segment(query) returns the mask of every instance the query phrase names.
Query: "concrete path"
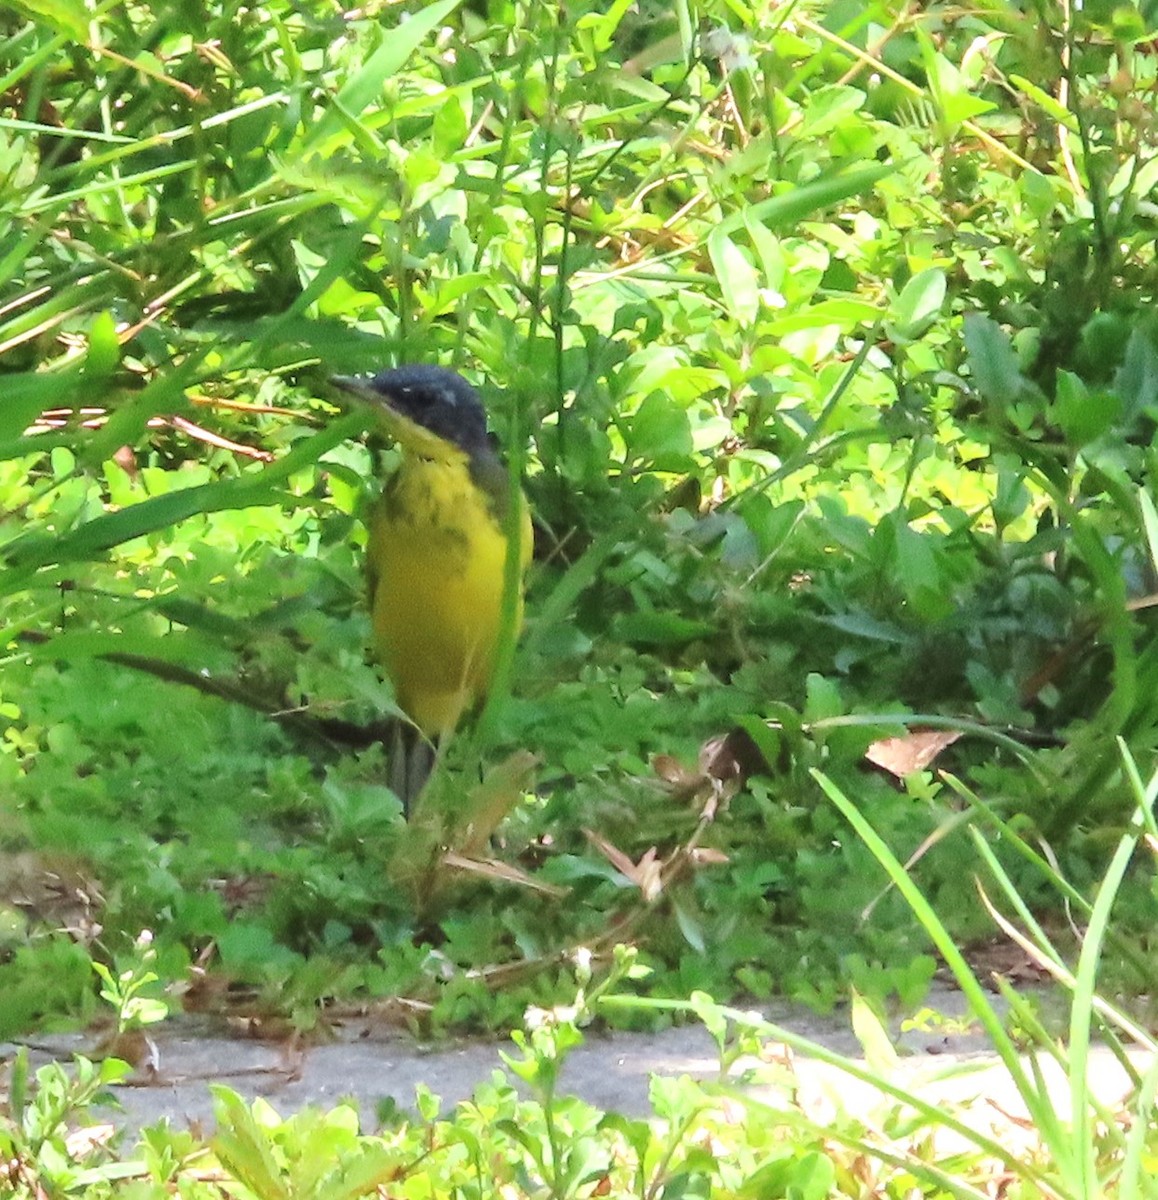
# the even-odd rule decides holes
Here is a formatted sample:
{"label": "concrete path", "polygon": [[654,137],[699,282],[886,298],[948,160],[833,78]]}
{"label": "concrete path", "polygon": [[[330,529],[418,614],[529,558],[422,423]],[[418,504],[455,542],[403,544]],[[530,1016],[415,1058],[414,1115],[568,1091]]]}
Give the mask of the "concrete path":
{"label": "concrete path", "polygon": [[[195,1034],[186,1020],[161,1025],[152,1036],[157,1048],[157,1068],[117,1090],[124,1111],[111,1119],[134,1130],[165,1117],[180,1125],[212,1126],[211,1082],[225,1083],[246,1098],[263,1096],[283,1115],[308,1105],[328,1107],[347,1099],[355,1101],[368,1128],[373,1128],[379,1103],[389,1097],[402,1108],[412,1108],[416,1085],[422,1084],[443,1099],[445,1112],[503,1067],[500,1049],[514,1050],[509,1043],[473,1042],[425,1049],[403,1035],[351,1020],[338,1031],[338,1041],[290,1052],[276,1045]],[[566,1060],[561,1089],[603,1109],[638,1115],[649,1114],[648,1085],[652,1073],[715,1079],[719,1070],[713,1042],[701,1027],[691,1026],[651,1034],[587,1032],[587,1041]],[[1024,1110],[1003,1069],[976,1033],[945,1037],[909,1033],[898,1039],[903,1052],[893,1080],[929,1100],[981,1105],[980,1119],[990,1128],[1016,1122]],[[866,1114],[882,1103],[874,1090],[830,1066],[801,1057],[784,1056],[772,1045],[768,1056],[790,1063],[795,1073],[796,1101],[816,1120],[840,1108]],[[860,1052],[844,1012],[827,1019],[785,1004],[765,1010],[769,1020],[851,1058]],[[1114,1103],[1128,1090],[1127,1076],[1107,1052],[1099,1050],[1091,1061],[1090,1082],[1103,1101]],[[74,1051],[92,1054],[91,1040],[69,1036],[35,1042],[32,1055],[34,1066],[51,1058],[69,1059]],[[931,998],[928,1006],[949,1017],[963,1014],[961,994],[944,988]],[[1065,1083],[1060,1071],[1055,1073],[1060,1107],[1064,1108]],[[7,1060],[15,1047],[0,1045],[0,1059]]]}

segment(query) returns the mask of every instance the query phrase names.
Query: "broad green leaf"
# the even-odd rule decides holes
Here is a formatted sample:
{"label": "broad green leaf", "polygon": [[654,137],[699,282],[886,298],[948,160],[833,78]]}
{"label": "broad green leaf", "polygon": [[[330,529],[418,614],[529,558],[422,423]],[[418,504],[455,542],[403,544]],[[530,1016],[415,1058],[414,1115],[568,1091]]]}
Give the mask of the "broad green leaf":
{"label": "broad green leaf", "polygon": [[469,100],[469,94],[451,94],[435,115],[431,130],[431,144],[434,154],[442,158],[449,158],[462,148],[469,130],[466,107]]}
{"label": "broad green leaf", "polygon": [[1149,331],[1139,325],[1133,329],[1127,342],[1124,359],[1114,378],[1114,391],[1120,401],[1125,415],[1132,420],[1141,413],[1158,407],[1158,349]]}
{"label": "broad green leaf", "polygon": [[[217,1128],[212,1144],[214,1153],[230,1173],[247,1188],[265,1200],[292,1200],[294,1191],[274,1152],[274,1141],[271,1133],[258,1122],[250,1108],[236,1093],[220,1084],[211,1084]],[[278,960],[278,951],[286,952],[272,944],[272,936],[263,928],[234,921],[218,940],[217,948],[223,959],[233,964],[241,963],[271,965]]]}
{"label": "broad green leaf", "polygon": [[921,336],[940,314],[947,290],[947,281],[944,272],[938,268],[929,268],[914,275],[904,287],[893,308],[890,323],[900,339],[913,340]]}
{"label": "broad green leaf", "polygon": [[976,387],[985,398],[996,404],[1012,404],[1018,399],[1027,383],[1021,373],[1016,353],[1007,334],[998,324],[988,317],[973,313],[964,318],[964,338],[969,364]]}
{"label": "broad green leaf", "polygon": [[316,303],[317,313],[322,317],[339,317],[345,314],[355,317],[361,314],[373,313],[382,301],[377,293],[357,290],[349,285],[345,279],[338,279],[332,282]]}
{"label": "broad green leaf", "polygon": [[12,6],[33,20],[48,25],[77,43],[87,44],[89,37],[89,23],[91,16],[83,0],[13,0]]}
{"label": "broad green leaf", "polygon": [[744,327],[755,321],[759,311],[759,284],[755,270],[737,245],[724,233],[717,229],[709,235],[707,247],[728,313]]}
{"label": "broad green leaf", "polygon": [[925,617],[930,618],[952,609],[952,601],[949,592],[949,582],[944,575],[931,538],[913,529],[900,513],[894,513],[890,522],[883,522],[879,529],[884,530],[888,524],[892,525],[894,537],[893,543],[894,563],[898,583],[911,604]]}
{"label": "broad green leaf", "polygon": [[995,521],[999,527],[1003,528],[1013,523],[1025,512],[1031,500],[1031,495],[1025,484],[1026,467],[1013,455],[996,455],[995,462],[998,472],[997,485],[991,506]]}
{"label": "broad green leaf", "polygon": [[663,391],[652,391],[641,405],[632,419],[628,436],[628,447],[632,462],[643,462],[659,469],[680,469],[693,452],[693,441],[687,412]]}
{"label": "broad green leaf", "polygon": [[822,1200],[837,1193],[837,1174],[835,1162],[828,1154],[815,1151],[774,1156],[745,1178],[736,1193],[736,1200],[761,1200],[765,1197],[774,1196],[792,1197],[792,1200]]}
{"label": "broad green leaf", "polygon": [[670,397],[681,403],[691,403],[713,390],[727,386],[728,380],[725,372],[711,367],[690,365],[686,351],[681,348],[656,344],[644,346],[630,356],[627,366],[636,373],[633,382],[633,392],[644,396],[655,390],[665,391]]}
{"label": "broad green leaf", "polygon": [[742,498],[738,506],[739,514],[756,539],[761,556],[769,556],[781,547],[804,512],[804,501],[795,500],[778,504],[771,502],[764,494],[750,494]]}
{"label": "broad green leaf", "polygon": [[1101,388],[1089,389],[1080,377],[1069,371],[1059,370],[1057,374],[1053,414],[1070,445],[1081,447],[1103,435],[1122,414],[1122,402],[1116,394]]}
{"label": "broad green leaf", "polygon": [[641,395],[645,395],[657,387],[662,387],[669,374],[687,369],[688,361],[686,352],[679,347],[655,344],[642,347],[633,354],[628,362],[628,368],[638,372],[633,381],[633,391]]}
{"label": "broad green leaf", "polygon": [[800,135],[807,137],[826,136],[839,122],[857,112],[865,103],[865,93],[860,89],[844,85],[831,85],[819,89],[811,95],[803,108]]}
{"label": "broad green leaf", "polygon": [[680,931],[693,950],[700,954],[705,954],[706,948],[705,933],[702,922],[688,904],[682,903],[677,899],[671,899],[672,907]]}
{"label": "broad green leaf", "polygon": [[804,720],[810,723],[842,716],[846,709],[837,683],[815,672],[808,675],[806,681],[806,700],[803,712]]}
{"label": "broad green leaf", "polygon": [[814,329],[828,325],[835,325],[847,331],[876,321],[880,315],[879,309],[871,302],[852,297],[837,299],[825,300],[795,312],[779,316],[768,322],[769,331],[778,336],[786,333]]}
{"label": "broad green leaf", "polygon": [[750,209],[746,209],[744,216],[744,228],[757,255],[763,276],[763,287],[779,292],[781,288],[786,268],[786,257],[780,242],[767,227],[753,218]]}
{"label": "broad green leaf", "polygon": [[1037,171],[1029,170],[1022,173],[1019,182],[1020,189],[1027,206],[1037,221],[1046,221],[1058,202],[1058,190],[1053,179]]}
{"label": "broad green leaf", "polygon": [[[490,275],[481,272],[459,273],[447,280],[439,281],[437,289],[427,305],[427,311],[432,315],[438,315],[451,310],[458,301],[474,292],[482,291],[494,285],[494,278]],[[480,296],[478,303],[484,302],[485,298]]]}

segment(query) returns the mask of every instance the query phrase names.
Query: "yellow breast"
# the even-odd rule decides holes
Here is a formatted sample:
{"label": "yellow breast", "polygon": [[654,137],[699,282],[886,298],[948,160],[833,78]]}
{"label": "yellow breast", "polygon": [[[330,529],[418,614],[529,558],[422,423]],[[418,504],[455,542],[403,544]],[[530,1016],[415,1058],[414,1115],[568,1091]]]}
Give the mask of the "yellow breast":
{"label": "yellow breast", "polygon": [[[409,456],[374,509],[369,522],[368,566],[375,654],[393,681],[399,706],[431,740],[451,732],[466,709],[483,697],[490,681],[502,625],[507,536],[485,493],[475,485],[465,455],[451,460],[433,461]],[[530,519],[524,501],[519,522],[521,569],[527,568],[533,540]],[[520,584],[516,612],[516,633],[522,618],[522,589]]]}

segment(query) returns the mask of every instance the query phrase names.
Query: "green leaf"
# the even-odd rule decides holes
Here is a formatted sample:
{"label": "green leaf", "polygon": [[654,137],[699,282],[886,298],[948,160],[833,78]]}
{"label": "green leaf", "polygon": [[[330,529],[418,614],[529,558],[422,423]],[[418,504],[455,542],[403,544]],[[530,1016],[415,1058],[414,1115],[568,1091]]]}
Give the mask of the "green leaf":
{"label": "green leaf", "polygon": [[37,439],[22,439],[20,436],[44,410],[56,407],[72,407],[79,399],[82,388],[80,374],[76,369],[63,373],[48,372],[5,376],[3,380],[3,401],[0,405],[0,441],[11,444],[11,449],[4,457],[17,457],[36,452]]}
{"label": "green leaf", "polygon": [[837,1193],[836,1165],[828,1154],[798,1149],[790,1152],[773,1156],[770,1161],[764,1161],[752,1174],[745,1178],[736,1193],[737,1200],[763,1200],[767,1197],[785,1197],[794,1200],[822,1200]]}
{"label": "green leaf", "polygon": [[71,40],[84,45],[88,43],[90,14],[82,0],[12,0],[12,7],[26,15],[34,21],[48,25]]}
{"label": "green leaf", "polygon": [[672,899],[672,908],[681,933],[693,950],[700,954],[706,953],[707,948],[703,923],[687,904],[681,902],[677,899]]}
{"label": "green leaf", "polygon": [[717,224],[715,231],[730,235],[750,221],[773,227],[791,227],[825,209],[868,191],[879,181],[898,172],[897,165],[887,163],[827,174],[806,184],[794,187],[772,198],[743,207]]}
{"label": "green leaf", "polygon": [[880,315],[879,310],[873,303],[855,298],[841,298],[821,301],[796,312],[778,316],[768,323],[768,328],[778,336],[795,331],[815,329],[828,325],[833,325],[845,330],[875,322]]}
{"label": "green leaf", "polygon": [[674,646],[685,645],[698,639],[711,637],[716,634],[716,627],[710,623],[687,618],[674,613],[651,612],[621,614],[613,621],[613,636],[622,641],[641,645],[662,646]]}
{"label": "green leaf", "polygon": [[943,575],[940,560],[934,550],[932,538],[912,528],[900,512],[896,512],[878,527],[878,533],[887,534],[891,529],[893,540],[893,563],[899,585],[916,612],[929,621],[948,614],[952,611],[953,603],[947,586],[949,582]]}
{"label": "green leaf", "polygon": [[851,1000],[851,1018],[853,1030],[870,1068],[885,1078],[890,1078],[897,1068],[899,1058],[884,1026],[872,1007],[856,989],[852,989]]}
{"label": "green leaf", "polygon": [[1019,74],[1010,73],[1008,78],[1012,85],[1041,108],[1053,121],[1067,129],[1071,133],[1076,135],[1080,133],[1080,126],[1076,116],[1067,108],[1046,91]]}
{"label": "green leaf", "polygon": [[716,229],[709,235],[707,247],[728,314],[744,327],[755,321],[759,311],[759,284],[756,272],[738,246],[722,230]]}
{"label": "green leaf", "polygon": [[947,291],[947,280],[944,272],[938,268],[929,268],[915,274],[908,282],[895,302],[887,328],[892,338],[897,341],[913,341],[920,337],[940,315]]}
{"label": "green leaf", "polygon": [[293,1190],[274,1153],[271,1133],[259,1125],[252,1112],[238,1094],[220,1084],[209,1085],[214,1098],[214,1110],[218,1131],[212,1141],[214,1151],[226,1169],[255,1194],[266,1200],[293,1200]]}
{"label": "green leaf", "polygon": [[999,528],[1004,528],[1020,517],[1027,509],[1031,501],[1031,493],[1025,485],[1026,467],[1013,455],[995,455],[994,462],[998,472],[996,489],[991,505],[995,521]]}
{"label": "green leaf", "polygon": [[964,318],[964,338],[969,364],[977,390],[988,400],[996,404],[1006,405],[1014,403],[1020,396],[1027,383],[1021,373],[1016,353],[1008,336],[1000,326],[990,318],[973,313]]}
{"label": "green leaf", "polygon": [[775,505],[763,494],[749,494],[741,500],[738,510],[743,520],[756,539],[760,555],[765,558],[780,549],[803,514],[805,506],[801,499]]}
{"label": "green leaf", "polygon": [[381,45],[352,77],[341,88],[330,109],[325,112],[306,138],[305,148],[309,152],[324,153],[328,140],[345,133],[347,122],[358,118],[364,110],[382,96],[386,81],[399,73],[411,55],[459,4],[462,0],[436,0],[409,15],[385,36]]}
{"label": "green leaf", "polygon": [[813,671],[808,675],[806,681],[806,700],[803,712],[804,721],[810,723],[842,716],[846,710],[838,685],[831,680]]}
{"label": "green leaf", "polygon": [[611,47],[617,30],[624,17],[634,4],[634,0],[614,0],[604,11],[587,13],[579,17],[575,24],[577,30],[591,29],[594,47],[599,52],[605,51]]}
{"label": "green leaf", "polygon": [[1051,412],[1071,445],[1081,447],[1103,435],[1121,415],[1122,404],[1118,396],[1104,389],[1089,390],[1078,376],[1069,371],[1059,370],[1056,377],[1055,401]]}
{"label": "green leaf", "polygon": [[96,518],[61,536],[32,534],[10,545],[8,555],[10,569],[0,576],[0,594],[22,587],[35,570],[54,563],[91,560],[122,543],[201,514],[284,502],[288,499],[280,488],[293,472],[316,462],[321,455],[365,426],[365,414],[354,412],[297,444],[294,450],[270,466],[246,476],[181,489]]}
{"label": "green leaf", "polygon": [[1019,180],[1019,186],[1025,202],[1036,220],[1043,222],[1048,219],[1058,201],[1058,189],[1052,177],[1045,175],[1038,171],[1028,170],[1023,172]]}
{"label": "green leaf", "polygon": [[466,140],[469,128],[463,102],[465,98],[453,93],[436,113],[432,124],[431,145],[433,153],[440,158],[448,159],[462,148]]}
{"label": "green leaf", "polygon": [[757,255],[763,277],[763,287],[779,292],[781,288],[787,266],[785,253],[779,241],[768,228],[753,217],[750,208],[746,208],[744,215],[744,228]]}
{"label": "green leaf", "polygon": [[88,340],[88,350],[85,360],[82,373],[86,380],[99,380],[109,378],[120,361],[120,345],[116,333],[116,326],[112,314],[106,310],[95,316],[90,326]]}
{"label": "green leaf", "polygon": [[1139,489],[1138,496],[1152,569],[1158,569],[1158,511],[1155,507],[1154,501],[1145,489]]}
{"label": "green leaf", "polygon": [[931,37],[921,26],[914,28],[919,41],[931,95],[939,111],[944,136],[953,138],[962,123],[978,115],[994,110],[997,104],[971,94],[967,81],[956,66],[938,51]]}
{"label": "green leaf", "polygon": [[809,98],[802,115],[801,136],[811,137],[827,136],[840,122],[856,113],[865,103],[865,93],[859,89],[844,85],[830,85],[816,90]]}
{"label": "green leaf", "polygon": [[31,661],[55,660],[77,662],[83,659],[115,654],[129,653],[154,659],[161,663],[200,667],[204,665],[205,649],[213,644],[207,640],[192,637],[167,635],[149,636],[136,631],[129,635],[125,633],[93,630],[66,630],[39,644],[30,645],[21,652]]}
{"label": "green leaf", "polygon": [[1114,391],[1121,404],[1125,417],[1132,421],[1140,414],[1158,408],[1158,348],[1148,330],[1140,325],[1134,328],[1127,342],[1124,359],[1114,378]]}
{"label": "green leaf", "polygon": [[631,462],[648,464],[657,469],[679,470],[686,466],[693,452],[693,439],[687,412],[664,392],[653,391],[643,402],[632,419],[627,438]]}

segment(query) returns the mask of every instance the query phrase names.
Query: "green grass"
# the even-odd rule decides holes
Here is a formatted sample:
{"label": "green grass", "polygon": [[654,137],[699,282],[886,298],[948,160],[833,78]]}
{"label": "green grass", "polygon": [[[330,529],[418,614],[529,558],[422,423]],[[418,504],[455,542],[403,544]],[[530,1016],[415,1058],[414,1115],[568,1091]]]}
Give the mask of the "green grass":
{"label": "green grass", "polygon": [[[939,949],[992,1043],[1012,1085],[993,1110],[928,1092],[938,1072],[906,1073],[873,1006],[854,992],[851,1016],[864,1056],[853,1060],[698,991],[681,1001],[632,995],[648,974],[632,948],[616,947],[609,972],[594,973],[592,956],[579,953],[569,965],[571,1003],[529,1010],[500,1071],[449,1113],[422,1087],[410,1112],[385,1103],[376,1121],[348,1105],[282,1116],[264,1099],[248,1105],[226,1087],[214,1087],[216,1134],[176,1130],[165,1121],[145,1129],[132,1147],[86,1127],[129,1069],[116,1060],[45,1066],[32,1075],[23,1049],[12,1060],[0,1131],[8,1192],[17,1198],[62,1191],[93,1197],[163,1195],[356,1196],[417,1190],[465,1196],[495,1193],[560,1197],[606,1195],[864,1196],[981,1197],[998,1181],[1008,1193],[1069,1198],[1152,1196],[1152,1124],[1146,1120],[1158,1083],[1158,1068],[1141,1076],[1123,1050],[1122,1035],[1153,1053],[1154,1041],[1096,988],[1112,912],[1143,831],[1153,836],[1158,775],[1144,783],[1128,754],[1123,756],[1137,805],[1129,834],[1122,838],[1089,913],[1076,971],[1071,973],[984,842],[982,855],[1022,926],[998,916],[1003,927],[1056,975],[1070,1004],[1066,1035],[1049,1034],[1025,999],[1003,987],[1021,1041],[1015,1045],[978,977],[954,944],[953,936],[873,827],[828,778],[816,777],[831,804],[845,816]],[[715,1079],[653,1077],[646,1119],[605,1112],[565,1094],[559,1071],[597,1015],[672,1012],[701,1021],[716,1043],[719,1065]],[[146,998],[155,951],[142,939],[131,963],[115,974],[103,970],[102,996],[115,1010],[119,1032],[139,1028],[163,1016]],[[1086,1071],[1092,1033],[1115,1049],[1131,1087],[1114,1106],[1090,1086]],[[855,1106],[833,1087],[817,1105],[817,1065],[864,1087]],[[1002,1110],[1013,1093],[1026,1108],[1027,1122]],[[1069,886],[1047,866],[1051,882],[1064,894]],[[1059,1117],[1061,1092],[1068,1092],[1069,1117]],[[1047,1084],[1049,1066],[1065,1086]],[[784,1057],[785,1048],[816,1063]]]}
{"label": "green grass", "polygon": [[[1155,70],[1140,9],[965,12],[950,6],[707,3],[664,8],[487,3],[337,8],[313,4],[82,7],[12,7],[0,21],[0,537],[5,660],[0,686],[0,981],[0,1036],[91,1018],[97,984],[150,931],[154,1000],[205,966],[226,1008],[314,1027],[334,1002],[414,999],[424,1032],[517,1027],[526,1006],[565,1000],[577,947],[606,970],[618,941],[639,946],[653,999],[791,996],[828,1009],[850,985],[913,1002],[930,975],[930,938],[849,821],[863,812],[959,946],[990,933],[970,830],[989,829],[988,861],[1042,926],[1101,880],[1138,804],[1121,745],[1148,771],[1158,739],[1158,662],[1147,601],[1156,563],[1153,433],[1158,333],[1150,313],[1154,163],[1143,131]],[[365,654],[360,515],[382,455],[333,404],[326,377],[413,359],[456,366],[483,384],[494,425],[524,475],[538,530],[525,630],[506,699],[452,748],[436,819],[405,829],[368,729],[393,703]],[[1145,949],[1155,914],[1149,879],[1127,872],[1115,921],[1122,990],[1152,990]],[[868,745],[917,725],[964,733],[936,766],[897,782],[864,766]],[[707,740],[740,727],[764,760],[751,779],[716,781],[695,766]],[[852,801],[848,813],[828,805],[817,772]],[[618,1020],[676,1019],[640,1007]]]}

